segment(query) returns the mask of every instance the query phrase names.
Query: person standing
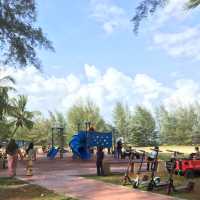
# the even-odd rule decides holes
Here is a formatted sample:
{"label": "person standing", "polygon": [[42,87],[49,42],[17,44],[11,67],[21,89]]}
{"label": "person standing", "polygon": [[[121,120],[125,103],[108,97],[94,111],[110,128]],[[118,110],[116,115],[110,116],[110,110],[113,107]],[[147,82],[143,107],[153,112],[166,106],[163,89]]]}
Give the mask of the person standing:
{"label": "person standing", "polygon": [[104,155],[103,148],[101,147],[97,147],[96,160],[97,174],[99,176],[103,176],[104,175],[103,164]]}
{"label": "person standing", "polygon": [[32,176],[33,174],[33,160],[35,160],[35,157],[34,144],[31,142],[28,147],[26,151],[27,160],[26,175],[28,176]]}
{"label": "person standing", "polygon": [[16,174],[17,163],[18,159],[18,156],[19,154],[22,160],[23,158],[22,154],[19,148],[14,139],[11,139],[6,148],[6,153],[8,156],[7,155],[8,163],[8,174],[10,177],[14,177]]}
{"label": "person standing", "polygon": [[[153,150],[152,148],[152,151],[148,157],[147,160],[147,170],[148,172],[150,167],[151,172],[154,168],[155,170],[157,166],[156,156],[157,157],[159,149],[159,147],[155,146]],[[151,168],[150,166],[151,164]]]}
{"label": "person standing", "polygon": [[121,138],[117,143],[117,157],[118,159],[121,158],[122,152],[122,143]]}

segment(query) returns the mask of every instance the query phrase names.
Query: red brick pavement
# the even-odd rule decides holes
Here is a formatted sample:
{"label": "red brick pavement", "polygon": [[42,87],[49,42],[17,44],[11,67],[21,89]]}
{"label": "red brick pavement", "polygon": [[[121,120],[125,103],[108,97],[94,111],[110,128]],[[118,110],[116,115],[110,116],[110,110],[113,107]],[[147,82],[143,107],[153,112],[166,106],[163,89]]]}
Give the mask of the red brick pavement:
{"label": "red brick pavement", "polygon": [[[125,187],[102,182],[100,181],[88,179],[79,176],[86,174],[92,174],[96,173],[95,165],[94,162],[85,162],[73,161],[73,162],[69,159],[61,161],[57,160],[40,160],[35,162],[34,169],[34,176],[30,177],[25,176],[24,165],[20,163],[18,170],[18,178],[28,181],[31,183],[39,185],[46,188],[62,194],[66,194],[66,196],[71,196],[76,197],[82,200],[144,200],[170,200],[175,199],[168,196],[135,190]],[[5,176],[5,172],[0,171],[0,176]]]}

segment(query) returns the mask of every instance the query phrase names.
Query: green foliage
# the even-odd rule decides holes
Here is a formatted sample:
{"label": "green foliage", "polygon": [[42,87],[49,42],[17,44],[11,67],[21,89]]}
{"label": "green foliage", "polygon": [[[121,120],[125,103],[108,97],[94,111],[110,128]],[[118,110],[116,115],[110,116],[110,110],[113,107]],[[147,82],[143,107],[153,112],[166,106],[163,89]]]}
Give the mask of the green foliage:
{"label": "green foliage", "polygon": [[[50,118],[49,120],[51,124],[51,127],[55,127],[54,126],[58,127],[63,128],[63,133],[59,132],[58,130],[54,130],[53,132],[54,136],[54,140],[55,144],[62,146],[63,139],[64,141],[64,146],[67,142],[67,137],[68,139],[67,130],[67,120],[63,113],[57,112],[54,113],[50,112]],[[59,135],[62,134],[64,135]]]}
{"label": "green foliage", "polygon": [[11,125],[6,121],[8,120],[0,120],[0,139],[5,139],[9,138],[9,137],[11,134]]}
{"label": "green foliage", "polygon": [[34,113],[26,110],[27,102],[27,97],[23,95],[19,95],[18,98],[13,98],[11,103],[13,108],[11,114],[10,112],[11,119],[12,117],[12,122],[11,122],[15,127],[14,131],[13,132],[13,136],[14,136],[16,132],[19,127],[25,127],[30,130],[31,129],[32,129],[34,122],[32,120],[34,116]]}
{"label": "green foliage", "polygon": [[1,62],[5,64],[19,64],[20,67],[30,64],[38,68],[40,67],[40,62],[36,54],[35,48],[39,47],[40,48],[50,49],[53,50],[51,43],[44,35],[41,28],[35,26],[36,18],[36,4],[35,0],[28,1],[24,0],[0,0],[0,38],[1,58]]}
{"label": "green foliage", "polygon": [[168,111],[162,107],[161,107],[159,112],[160,124],[160,134],[162,143],[167,144],[192,144],[192,137],[197,134],[200,127],[200,111],[199,106],[197,103],[196,105],[192,105],[188,107],[178,107],[176,108],[172,111]]}
{"label": "green foliage", "polygon": [[4,120],[5,118],[5,116],[11,109],[9,102],[9,97],[8,93],[10,90],[14,90],[14,88],[6,85],[6,83],[11,83],[11,84],[15,83],[14,79],[12,77],[8,76],[3,76],[5,77],[0,78],[0,120]]}
{"label": "green foliage", "polygon": [[37,119],[34,120],[34,124],[32,129],[30,130],[25,127],[19,127],[19,128],[16,133],[15,138],[18,139],[23,140],[32,141],[36,144],[40,144],[41,145],[45,144],[50,143],[51,133],[52,123],[50,119],[45,119],[40,115],[38,115]]}
{"label": "green foliage", "polygon": [[129,141],[129,128],[130,116],[130,112],[128,106],[124,106],[122,103],[118,102],[117,102],[114,108],[113,113],[113,121],[116,131],[115,130],[116,137],[123,137],[126,143],[127,142]]}
{"label": "green foliage", "polygon": [[134,145],[139,146],[144,146],[155,145],[156,141],[156,135],[155,128],[156,126],[155,121],[152,115],[146,108],[139,106],[137,106],[131,120],[131,141]]}
{"label": "green foliage", "polygon": [[200,0],[190,0],[187,5],[189,9],[195,8],[200,5]]}
{"label": "green foliage", "polygon": [[92,101],[88,100],[87,99],[84,103],[83,101],[78,102],[71,107],[68,112],[67,117],[67,125],[68,129],[67,131],[68,137],[66,138],[70,139],[72,135],[76,132],[77,132],[78,128],[81,130],[85,130],[85,122],[91,122],[91,126],[92,126],[98,131],[103,131],[107,128],[105,123],[103,119],[100,115],[100,112],[98,106],[95,105]]}
{"label": "green foliage", "polygon": [[133,30],[137,35],[139,27],[142,20],[148,17],[148,16],[153,14],[158,8],[163,7],[165,6],[168,1],[169,0],[142,0],[137,7],[136,10],[134,17],[132,19],[133,25],[134,23],[134,28]]}
{"label": "green foliage", "polygon": [[[141,0],[141,1],[137,7],[136,8],[135,14],[131,21],[133,22],[134,26],[133,30],[135,34],[137,34],[139,29],[139,27],[142,21],[149,16],[154,14],[157,10],[157,9],[165,7],[169,0]],[[186,6],[189,10],[190,9],[194,8],[200,5],[200,0],[188,0],[188,4],[187,2]]]}

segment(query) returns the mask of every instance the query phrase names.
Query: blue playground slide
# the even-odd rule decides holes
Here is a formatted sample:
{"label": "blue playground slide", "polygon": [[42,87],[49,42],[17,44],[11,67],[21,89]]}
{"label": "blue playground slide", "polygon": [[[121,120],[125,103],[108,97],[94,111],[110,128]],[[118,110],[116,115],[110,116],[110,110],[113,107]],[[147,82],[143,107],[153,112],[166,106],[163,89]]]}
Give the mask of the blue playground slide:
{"label": "blue playground slide", "polygon": [[90,155],[89,151],[87,147],[87,141],[86,132],[80,131],[82,132],[79,132],[73,136],[71,142],[70,140],[70,144],[69,144],[71,148],[74,155],[75,156],[79,157],[84,160],[88,160],[90,159]]}
{"label": "blue playground slide", "polygon": [[57,154],[59,150],[59,148],[53,147],[52,147],[47,154],[47,157],[51,159],[54,159]]}
{"label": "blue playground slide", "polygon": [[82,131],[79,131],[78,133],[73,136],[69,144],[70,148],[71,148],[74,155],[74,157],[78,157],[84,160],[89,160],[91,156],[90,155],[89,148],[91,147],[100,146],[106,148],[112,147],[112,133],[91,132]]}

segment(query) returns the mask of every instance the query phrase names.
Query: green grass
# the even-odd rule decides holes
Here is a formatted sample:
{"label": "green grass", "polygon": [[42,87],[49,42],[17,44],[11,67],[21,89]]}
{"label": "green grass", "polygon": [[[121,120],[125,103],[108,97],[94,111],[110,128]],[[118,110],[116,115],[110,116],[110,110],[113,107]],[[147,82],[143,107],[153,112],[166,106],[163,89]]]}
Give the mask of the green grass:
{"label": "green grass", "polygon": [[[70,197],[66,197],[56,194],[52,191],[50,191],[46,189],[36,185],[32,185],[30,184],[23,186],[26,182],[15,179],[7,178],[0,178],[0,200],[78,200]],[[20,186],[19,187],[12,188],[14,187],[10,187],[14,185],[16,186]],[[1,185],[3,186],[1,189]]]}
{"label": "green grass", "polygon": [[4,186],[17,185],[21,185],[27,183],[25,182],[17,179],[7,178],[0,178],[0,186]]}
{"label": "green grass", "polygon": [[116,185],[121,185],[122,181],[121,182],[123,175],[121,174],[115,174],[117,175],[104,176],[88,175],[83,175],[81,176],[85,178],[92,179],[102,181],[107,183],[118,184]]}
{"label": "green grass", "polygon": [[[190,193],[172,193],[171,196],[182,198],[190,200],[199,200],[200,194],[200,178],[195,178],[193,181],[196,183],[194,191]],[[119,175],[118,173],[118,175],[100,176],[92,175],[88,175],[82,176],[89,179],[92,179],[102,181],[108,183],[116,184],[117,185],[121,185],[122,183],[123,174]],[[186,183],[186,181],[184,177],[174,176],[175,184],[176,186],[181,185],[185,183]],[[166,194],[166,190],[165,189],[161,190],[155,191],[155,193],[164,194]],[[168,180],[168,176],[167,175],[165,176],[160,176],[161,178],[161,180]],[[127,187],[132,188],[132,186],[131,185],[127,185]],[[146,190],[146,188],[141,188],[141,190]]]}

